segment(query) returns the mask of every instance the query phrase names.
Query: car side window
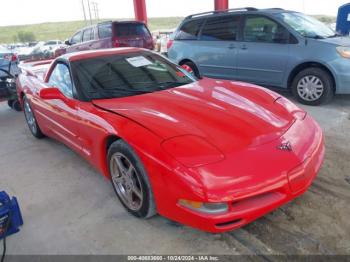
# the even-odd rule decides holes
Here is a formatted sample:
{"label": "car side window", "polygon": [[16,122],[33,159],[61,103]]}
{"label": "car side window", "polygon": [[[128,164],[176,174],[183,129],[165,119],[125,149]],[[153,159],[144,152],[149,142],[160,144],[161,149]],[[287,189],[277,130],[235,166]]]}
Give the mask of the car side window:
{"label": "car side window", "polygon": [[71,44],[76,44],[81,42],[82,37],[82,33],[81,31],[77,33],[71,38]]}
{"label": "car side window", "polygon": [[266,17],[260,16],[249,16],[245,18],[245,23],[243,31],[243,40],[247,42],[254,42],[275,43],[288,43],[289,39],[289,33],[283,26],[272,20]]}
{"label": "car side window", "polygon": [[62,63],[58,63],[53,70],[48,81],[49,85],[58,88],[66,97],[70,98],[73,98],[73,86],[68,66]]}
{"label": "car side window", "polygon": [[200,39],[202,40],[209,41],[233,41],[237,40],[238,30],[239,30],[240,16],[236,15],[234,16],[226,16],[211,18],[208,19],[203,27]]}
{"label": "car side window", "polygon": [[92,28],[89,28],[83,31],[83,42],[90,41],[92,37]]}
{"label": "car side window", "polygon": [[98,32],[99,38],[105,38],[112,37],[112,24],[110,23],[105,23],[103,24],[99,24],[98,27]]}
{"label": "car side window", "polygon": [[193,20],[186,23],[182,26],[176,36],[176,40],[196,40],[202,24],[204,20],[202,19],[196,19],[198,20]]}

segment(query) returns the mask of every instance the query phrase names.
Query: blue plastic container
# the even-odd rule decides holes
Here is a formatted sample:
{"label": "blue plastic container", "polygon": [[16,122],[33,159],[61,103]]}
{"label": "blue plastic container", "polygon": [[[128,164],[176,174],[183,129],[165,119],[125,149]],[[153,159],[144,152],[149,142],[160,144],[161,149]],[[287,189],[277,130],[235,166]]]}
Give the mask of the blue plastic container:
{"label": "blue plastic container", "polygon": [[336,31],[341,34],[344,35],[349,35],[350,29],[350,3],[346,4],[345,4],[340,7],[339,6],[338,13],[336,27]]}
{"label": "blue plastic container", "polygon": [[23,225],[23,221],[19,206],[16,197],[12,197],[12,199],[10,198],[6,192],[2,191],[1,193],[0,191],[0,239],[4,238],[4,237],[15,233],[19,231],[19,226]]}

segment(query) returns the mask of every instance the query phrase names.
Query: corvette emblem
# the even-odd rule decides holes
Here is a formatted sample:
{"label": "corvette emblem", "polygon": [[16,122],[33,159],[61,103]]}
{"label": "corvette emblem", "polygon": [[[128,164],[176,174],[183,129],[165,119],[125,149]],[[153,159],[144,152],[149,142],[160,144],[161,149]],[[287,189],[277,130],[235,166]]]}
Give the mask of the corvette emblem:
{"label": "corvette emblem", "polygon": [[290,142],[288,141],[289,142],[285,142],[280,145],[277,147],[279,150],[286,151],[292,151],[292,146]]}

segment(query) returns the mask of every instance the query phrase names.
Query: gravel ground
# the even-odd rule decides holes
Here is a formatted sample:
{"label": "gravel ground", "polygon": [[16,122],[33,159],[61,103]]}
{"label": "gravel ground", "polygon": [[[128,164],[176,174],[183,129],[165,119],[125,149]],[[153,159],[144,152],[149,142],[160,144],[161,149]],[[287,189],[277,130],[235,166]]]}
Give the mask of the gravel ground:
{"label": "gravel ground", "polygon": [[8,254],[204,254],[258,254],[262,255],[277,254],[350,254],[350,134],[350,96],[338,96],[331,104],[320,107],[303,107],[321,124],[326,136],[326,159],[317,179],[306,194],[285,206],[241,229],[223,234],[210,234],[177,224],[159,216],[148,220],[139,220],[126,213],[115,197],[111,185],[86,162],[76,154],[64,146],[50,139],[37,140],[32,137],[25,124],[23,114],[8,109],[6,103],[0,103],[0,188],[19,198],[25,223],[19,233],[8,238]]}

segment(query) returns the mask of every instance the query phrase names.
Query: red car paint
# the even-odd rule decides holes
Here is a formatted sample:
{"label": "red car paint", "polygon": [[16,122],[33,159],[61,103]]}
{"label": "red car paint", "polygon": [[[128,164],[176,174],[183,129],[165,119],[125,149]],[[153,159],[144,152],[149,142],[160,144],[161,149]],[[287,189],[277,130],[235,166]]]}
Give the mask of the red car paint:
{"label": "red car paint", "polygon": [[[304,193],[311,184],[320,168],[323,161],[325,151],[322,131],[316,122],[302,110],[278,94],[260,87],[246,83],[204,78],[191,84],[153,93],[122,98],[99,100],[84,102],[72,99],[55,100],[45,100],[39,97],[40,89],[45,88],[51,71],[49,67],[44,80],[36,76],[36,64],[29,64],[23,71],[18,80],[19,97],[27,96],[33,108],[40,127],[45,134],[62,142],[82,155],[106,177],[110,177],[106,161],[107,146],[119,136],[132,146],[142,161],[149,176],[159,214],[184,224],[210,232],[222,232],[238,228],[277,208]],[[224,202],[229,204],[229,211],[223,214],[206,214],[191,210],[178,204],[179,198],[202,202]],[[82,60],[88,58],[134,52],[139,50],[134,48],[95,51],[65,55],[69,61]]]}

